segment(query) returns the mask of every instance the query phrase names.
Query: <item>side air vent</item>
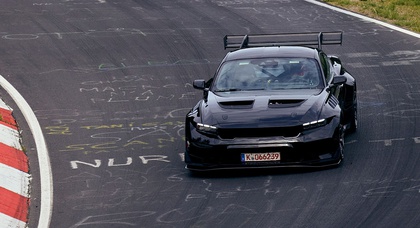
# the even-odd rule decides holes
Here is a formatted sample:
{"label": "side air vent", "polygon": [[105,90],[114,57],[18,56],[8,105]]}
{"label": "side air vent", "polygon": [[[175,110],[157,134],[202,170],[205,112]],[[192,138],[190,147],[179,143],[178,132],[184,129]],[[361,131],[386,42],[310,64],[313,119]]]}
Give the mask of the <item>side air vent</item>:
{"label": "side air vent", "polygon": [[231,109],[249,109],[253,107],[254,101],[255,100],[247,100],[243,101],[231,101],[219,102],[219,104],[222,108]]}
{"label": "side air vent", "polygon": [[335,108],[338,104],[339,102],[335,96],[330,96],[329,101],[328,99],[328,104],[333,108]]}
{"label": "side air vent", "polygon": [[273,99],[274,100],[269,100],[268,106],[271,108],[284,108],[298,106],[302,104],[305,100],[289,100]]}

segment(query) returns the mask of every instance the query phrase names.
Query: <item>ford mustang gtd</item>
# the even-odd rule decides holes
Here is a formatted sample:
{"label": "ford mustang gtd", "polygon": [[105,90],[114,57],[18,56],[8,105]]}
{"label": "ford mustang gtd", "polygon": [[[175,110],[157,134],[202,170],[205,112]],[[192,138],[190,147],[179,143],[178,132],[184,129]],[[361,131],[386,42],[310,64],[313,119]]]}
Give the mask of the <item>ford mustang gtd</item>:
{"label": "ford mustang gtd", "polygon": [[356,81],[343,66],[339,58],[325,54],[322,50],[322,45],[342,44],[342,32],[321,32],[317,33],[273,34],[269,35],[227,35],[224,39],[225,48],[235,48],[222,61],[215,74],[210,80],[194,80],[193,87],[203,91],[203,98],[186,114],[185,129],[186,146],[185,155],[186,168],[192,170],[206,170],[244,168],[279,167],[306,167],[338,165],[343,160],[344,142],[344,133],[357,130],[357,112]]}

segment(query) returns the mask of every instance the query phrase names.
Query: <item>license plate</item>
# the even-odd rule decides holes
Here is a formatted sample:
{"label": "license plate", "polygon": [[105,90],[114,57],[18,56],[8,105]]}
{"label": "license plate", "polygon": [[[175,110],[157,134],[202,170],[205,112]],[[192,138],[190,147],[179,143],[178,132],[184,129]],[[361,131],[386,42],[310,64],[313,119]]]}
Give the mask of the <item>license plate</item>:
{"label": "license plate", "polygon": [[244,162],[251,162],[268,161],[279,161],[280,159],[280,153],[278,152],[268,152],[266,153],[242,153],[241,156],[241,161]]}

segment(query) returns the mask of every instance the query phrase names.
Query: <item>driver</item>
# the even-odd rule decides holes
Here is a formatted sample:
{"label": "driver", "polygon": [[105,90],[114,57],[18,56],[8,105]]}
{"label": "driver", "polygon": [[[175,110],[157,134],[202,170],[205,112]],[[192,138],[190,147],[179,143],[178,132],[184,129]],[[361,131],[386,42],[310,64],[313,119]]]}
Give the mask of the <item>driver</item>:
{"label": "driver", "polygon": [[301,62],[294,62],[288,64],[288,71],[287,69],[284,73],[286,78],[288,78],[288,81],[292,80],[301,79],[305,76],[304,64]]}
{"label": "driver", "polygon": [[305,76],[304,66],[302,62],[290,62],[287,64],[282,65],[282,67],[284,71],[278,75],[274,75],[270,74],[270,78],[269,81],[272,82],[286,82],[293,81],[297,79],[302,78]]}

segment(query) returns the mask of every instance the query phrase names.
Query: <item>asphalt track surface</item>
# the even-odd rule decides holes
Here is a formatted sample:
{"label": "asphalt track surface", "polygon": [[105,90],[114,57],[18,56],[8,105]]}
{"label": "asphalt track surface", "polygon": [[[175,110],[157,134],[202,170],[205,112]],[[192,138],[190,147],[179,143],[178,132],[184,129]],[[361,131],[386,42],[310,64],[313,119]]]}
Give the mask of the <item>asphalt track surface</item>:
{"label": "asphalt track surface", "polygon": [[[114,0],[81,0],[21,1],[3,0],[0,12],[0,74],[20,92],[35,113],[45,137],[51,162],[53,198],[51,217],[40,218],[52,227],[328,227],[416,227],[420,222],[420,135],[418,120],[420,116],[420,39],[392,29],[301,0],[165,0],[118,1]],[[183,131],[184,115],[201,98],[201,93],[191,88],[192,79],[209,79],[226,52],[223,48],[222,38],[226,34],[332,31],[344,30],[343,46],[324,46],[325,52],[339,56],[358,82],[359,130],[346,138],[344,163],[338,168],[310,170],[278,170],[235,172],[221,172],[198,176],[191,175],[184,167],[182,155],[184,148]],[[37,227],[42,207],[40,177],[36,144],[23,115],[12,98],[2,89],[1,96],[13,108],[22,132],[24,146],[29,157],[32,182],[29,227]]]}

